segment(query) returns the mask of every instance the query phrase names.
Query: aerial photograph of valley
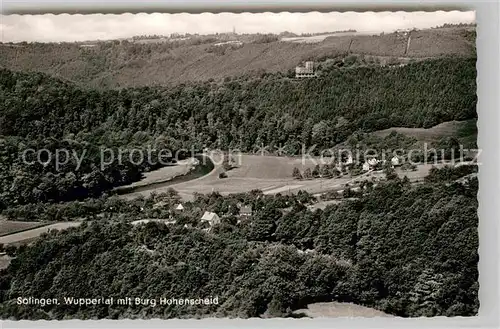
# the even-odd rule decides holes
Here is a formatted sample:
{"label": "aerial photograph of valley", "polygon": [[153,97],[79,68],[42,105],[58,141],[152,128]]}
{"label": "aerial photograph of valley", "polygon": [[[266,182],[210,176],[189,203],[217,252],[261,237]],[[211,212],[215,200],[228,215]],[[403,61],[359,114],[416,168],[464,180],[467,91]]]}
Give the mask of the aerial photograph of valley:
{"label": "aerial photograph of valley", "polygon": [[476,71],[476,24],[474,11],[396,12],[350,12],[171,14],[2,15],[0,49],[0,320],[271,318],[476,316],[478,312],[478,171]]}

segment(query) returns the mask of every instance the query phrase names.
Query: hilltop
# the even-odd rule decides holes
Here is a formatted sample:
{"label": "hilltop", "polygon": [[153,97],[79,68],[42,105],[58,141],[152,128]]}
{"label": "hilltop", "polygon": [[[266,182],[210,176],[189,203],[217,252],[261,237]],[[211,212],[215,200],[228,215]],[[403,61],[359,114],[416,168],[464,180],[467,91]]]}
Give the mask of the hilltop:
{"label": "hilltop", "polygon": [[475,56],[475,28],[467,27],[448,27],[373,35],[362,34],[354,31],[298,37],[288,37],[265,34],[249,35],[225,34],[206,36],[191,35],[183,37],[157,37],[82,43],[40,43],[0,44],[0,67],[18,71],[36,71],[45,73],[86,86],[112,88],[160,85],[170,85],[192,81],[221,80],[227,77],[250,75],[260,76],[265,73],[288,73],[297,65],[306,60],[322,61],[332,58],[341,58],[351,54],[381,56],[387,60],[410,59],[420,59],[447,56]]}

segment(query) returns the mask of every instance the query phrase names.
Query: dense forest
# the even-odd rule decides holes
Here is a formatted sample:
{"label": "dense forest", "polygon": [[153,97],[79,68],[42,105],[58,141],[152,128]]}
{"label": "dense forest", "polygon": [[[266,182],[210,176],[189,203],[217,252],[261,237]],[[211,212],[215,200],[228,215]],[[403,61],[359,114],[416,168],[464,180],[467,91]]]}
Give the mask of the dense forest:
{"label": "dense forest", "polygon": [[[362,129],[366,131],[388,128],[394,126],[427,128],[445,121],[476,118],[476,58],[445,58],[411,64],[399,69],[381,67],[357,68],[343,70],[332,68],[323,74],[321,78],[298,81],[271,74],[258,78],[227,79],[223,84],[213,82],[184,84],[171,88],[152,87],[106,91],[84,90],[39,73],[19,73],[6,70],[0,70],[1,102],[0,132],[4,135],[38,138],[42,136],[63,137],[73,134],[76,139],[94,137],[94,141],[104,143],[120,138],[124,142],[131,141],[135,133],[164,134],[172,141],[197,142],[212,147],[238,147],[248,151],[260,143],[272,145],[301,142],[330,146],[332,142],[340,142],[355,130]],[[332,128],[330,134],[321,134],[326,126]],[[116,136],[118,131],[124,131],[122,136]],[[322,141],[320,135],[329,136]],[[192,138],[193,130],[196,138]]]}
{"label": "dense forest", "polygon": [[[406,180],[395,177],[352,200],[312,212],[305,207],[313,198],[305,192],[290,196],[264,195],[259,191],[222,197],[218,194],[198,195],[194,201],[185,203],[185,213],[175,213],[170,210],[179,200],[174,191],[146,199],[124,200],[109,198],[94,202],[94,207],[102,207],[104,202],[106,220],[95,220],[62,232],[50,231],[30,246],[7,250],[14,258],[10,266],[0,272],[0,317],[14,319],[113,318],[160,318],[219,316],[242,317],[269,316],[291,316],[293,311],[313,302],[324,301],[352,302],[372,307],[399,316],[468,316],[476,314],[479,306],[478,295],[477,178],[472,177],[458,182],[457,177],[466,177],[472,168],[432,169],[425,183],[413,186]],[[174,296],[189,298],[217,296],[220,303],[207,306],[142,306],[98,305],[94,306],[54,305],[39,307],[15,305],[18,296],[32,296],[40,298],[86,297],[118,297],[128,296],[151,298]],[[209,232],[202,232],[199,219],[204,210],[214,211],[222,216],[222,222]],[[153,222],[134,226],[129,221],[139,218],[142,211],[162,219],[168,213],[177,221],[170,225]],[[250,220],[237,222],[237,203],[250,204],[255,210]],[[163,200],[164,207],[153,206]]]}
{"label": "dense forest", "polygon": [[[332,147],[347,140],[352,135],[398,126],[427,128],[446,121],[476,119],[476,79],[475,58],[444,58],[410,64],[400,68],[375,67],[329,68],[324,70],[320,78],[298,81],[279,73],[226,79],[223,83],[211,82],[182,84],[174,87],[150,87],[100,91],[84,89],[40,73],[20,73],[0,69],[0,210],[11,206],[47,201],[66,201],[98,196],[114,187],[138,180],[143,172],[154,169],[155,165],[130,160],[130,149],[178,150],[183,149],[199,151],[204,147],[224,149],[234,148],[250,153],[264,144],[271,150],[281,147],[288,154],[298,154],[304,146],[316,145],[318,149]],[[40,164],[26,164],[20,156],[28,149],[54,151],[61,148],[67,149],[71,157],[62,168],[55,168],[54,163]],[[115,162],[101,169],[101,147],[126,150],[123,163]],[[75,155],[83,158],[82,164]],[[153,160],[159,155],[154,151]]]}

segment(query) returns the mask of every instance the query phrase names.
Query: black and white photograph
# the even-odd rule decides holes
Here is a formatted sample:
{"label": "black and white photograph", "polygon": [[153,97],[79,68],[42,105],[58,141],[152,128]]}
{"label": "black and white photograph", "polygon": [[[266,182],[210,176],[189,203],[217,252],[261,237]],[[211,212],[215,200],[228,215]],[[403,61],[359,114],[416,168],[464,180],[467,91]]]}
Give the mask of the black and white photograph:
{"label": "black and white photograph", "polygon": [[0,320],[243,319],[362,318],[475,317],[479,309],[478,173],[481,169],[481,150],[478,146],[476,11],[382,11],[71,14],[3,14],[0,20]]}

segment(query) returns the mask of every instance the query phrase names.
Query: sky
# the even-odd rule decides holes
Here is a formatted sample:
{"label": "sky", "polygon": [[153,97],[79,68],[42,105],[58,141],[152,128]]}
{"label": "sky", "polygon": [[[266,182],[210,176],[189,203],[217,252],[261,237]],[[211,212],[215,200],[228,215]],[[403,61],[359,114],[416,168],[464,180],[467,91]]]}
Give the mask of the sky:
{"label": "sky", "polygon": [[214,14],[210,13],[194,14],[183,13],[175,14],[156,13],[152,14],[96,14],[82,15],[54,14],[34,15],[0,15],[0,36],[2,42],[63,42],[118,39],[141,35],[168,35],[172,33],[192,33],[207,34],[219,32],[230,32],[235,28],[237,33],[279,33],[285,31],[300,33],[328,32],[352,29],[362,32],[391,32],[397,29],[416,28],[420,29],[438,26],[447,23],[475,23],[475,11],[464,12],[456,11],[437,11],[435,12],[340,12],[322,13],[318,12],[300,13],[231,13]]}

